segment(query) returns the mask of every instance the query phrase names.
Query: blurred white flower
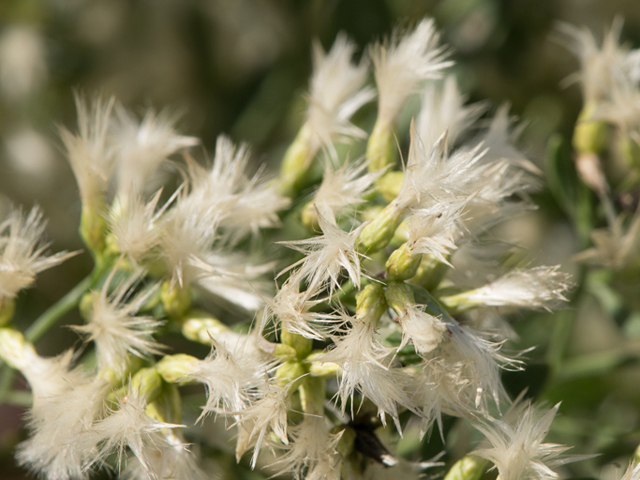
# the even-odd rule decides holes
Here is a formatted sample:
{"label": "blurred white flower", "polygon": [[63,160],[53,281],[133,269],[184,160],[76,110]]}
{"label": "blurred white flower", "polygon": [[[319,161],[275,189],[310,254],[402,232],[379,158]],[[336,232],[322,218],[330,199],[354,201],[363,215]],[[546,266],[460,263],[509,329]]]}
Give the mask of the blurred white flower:
{"label": "blurred white flower", "polygon": [[379,118],[382,123],[391,124],[400,112],[408,96],[419,91],[422,82],[429,79],[440,78],[442,70],[450,66],[452,62],[446,60],[447,54],[444,48],[439,45],[439,35],[432,19],[424,19],[413,29],[406,32],[396,29],[387,42],[375,44],[370,53],[374,66],[374,73],[378,90],[379,100]]}
{"label": "blurred white flower", "polygon": [[46,61],[46,53],[44,41],[41,35],[34,27],[26,25],[6,26],[0,38],[0,91],[5,99],[11,101],[22,99],[30,94],[45,82],[48,72]]}
{"label": "blurred white flower", "polygon": [[333,140],[348,141],[354,137],[365,138],[366,133],[351,123],[350,119],[357,110],[375,96],[371,88],[362,88],[368,76],[367,62],[364,58],[358,66],[351,62],[357,46],[341,33],[337,37],[330,51],[326,54],[317,40],[313,48],[313,73],[310,81],[309,104],[305,126],[310,132],[310,157],[323,147],[326,148],[332,159],[337,160],[337,154],[333,145]]}

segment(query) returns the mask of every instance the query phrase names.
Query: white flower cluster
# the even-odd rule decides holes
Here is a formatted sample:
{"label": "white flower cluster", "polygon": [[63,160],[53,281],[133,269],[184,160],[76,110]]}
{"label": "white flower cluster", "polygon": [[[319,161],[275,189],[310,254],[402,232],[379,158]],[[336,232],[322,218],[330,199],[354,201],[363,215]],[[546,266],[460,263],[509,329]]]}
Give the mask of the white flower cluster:
{"label": "white flower cluster", "polygon": [[[270,462],[271,471],[308,479],[340,479],[362,474],[363,457],[391,466],[399,463],[376,436],[375,430],[390,417],[401,435],[406,412],[419,421],[423,436],[436,424],[443,433],[443,414],[472,419],[495,447],[476,451],[493,462],[504,480],[555,478],[550,468],[570,460],[557,445],[540,444],[558,407],[538,418],[534,407],[526,407],[515,428],[489,414],[491,407],[510,402],[500,379],[500,368],[520,369],[521,361],[502,353],[504,339],[483,331],[466,312],[500,308],[548,309],[565,300],[569,279],[555,267],[520,268],[483,281],[477,289],[455,282],[451,272],[466,269],[457,252],[474,246],[491,227],[530,205],[526,194],[538,185],[537,170],[513,144],[517,130],[503,107],[484,130],[476,121],[487,107],[466,104],[453,75],[443,70],[452,65],[430,19],[369,49],[379,96],[378,122],[369,138],[368,158],[341,166],[332,142],[368,136],[351,122],[352,115],[374,95],[366,85],[369,57],[353,65],[354,44],[341,34],[328,54],[316,45],[307,117],[277,179],[249,173],[249,150],[220,136],[211,165],[203,166],[186,153],[182,164],[169,158],[199,142],[176,133],[172,117],[150,111],[140,122],[113,100],[96,100],[90,108],[78,97],[79,133],[61,132],[83,201],[81,232],[96,261],[95,279],[79,305],[87,323],[74,328],[95,346],[94,367],[73,367],[79,356],[71,352],[49,359],[40,357],[20,333],[10,328],[0,329],[0,356],[26,376],[35,397],[30,417],[31,437],[19,446],[19,461],[49,480],[86,479],[95,469],[125,466],[126,478],[181,479],[204,477],[182,434],[180,385],[202,384],[206,395],[200,417],[223,416],[237,432],[236,458],[253,448],[251,467]],[[37,211],[25,220],[17,213],[2,224],[0,295],[10,298],[33,281],[35,273],[61,261],[65,256],[44,257],[38,239],[42,229]],[[291,208],[310,238],[280,241],[299,255],[279,272],[276,292],[271,296],[266,276],[276,265],[248,251],[262,230],[281,228],[279,212]],[[422,108],[411,131],[408,159],[403,169],[393,169],[393,156],[385,146],[400,110],[422,93]],[[169,354],[157,340],[158,333],[180,330],[188,340],[212,345],[211,354],[203,359],[184,353]],[[195,307],[202,293],[213,295],[230,320],[255,312],[256,327],[244,334]],[[307,204],[299,192],[309,167],[324,147],[327,155],[324,178]],[[185,180],[171,196],[152,189],[161,165],[173,164]],[[260,453],[272,449],[276,459],[262,462]],[[278,230],[278,239],[292,238],[285,229]]]}

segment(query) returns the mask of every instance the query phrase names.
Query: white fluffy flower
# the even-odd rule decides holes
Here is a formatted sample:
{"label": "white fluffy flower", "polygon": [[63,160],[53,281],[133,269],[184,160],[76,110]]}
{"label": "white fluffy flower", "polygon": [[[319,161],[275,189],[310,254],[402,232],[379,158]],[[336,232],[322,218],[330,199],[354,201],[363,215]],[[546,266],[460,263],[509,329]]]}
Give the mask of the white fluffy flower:
{"label": "white fluffy flower", "polygon": [[434,82],[427,84],[422,94],[422,105],[416,121],[418,134],[427,149],[432,148],[443,134],[447,132],[448,147],[454,146],[460,135],[475,122],[485,109],[483,105],[477,104],[465,106],[466,97],[460,92],[454,75],[448,75],[442,84]]}
{"label": "white fluffy flower", "polygon": [[0,224],[0,305],[3,298],[14,298],[20,290],[28,287],[34,282],[36,274],[60,263],[67,259],[69,255],[63,252],[50,256],[43,255],[47,245],[42,242],[42,237],[46,224],[39,209],[35,206],[26,217],[20,210],[12,210],[9,214]]}
{"label": "white fluffy flower", "polygon": [[529,269],[519,269],[511,271],[491,283],[472,291],[465,292],[459,295],[462,303],[477,306],[506,306],[549,310],[567,300],[565,296],[569,288],[569,275],[558,271],[559,266],[549,267],[542,266]]}
{"label": "white fluffy flower", "polygon": [[369,88],[362,88],[367,78],[367,65],[365,60],[358,65],[354,65],[351,60],[357,46],[343,34],[339,34],[329,52],[325,53],[318,42],[314,43],[313,54],[313,74],[310,82],[309,105],[307,113],[306,126],[311,133],[310,148],[312,153],[317,152],[323,145],[332,154],[332,158],[338,158],[333,145],[334,140],[347,141],[354,137],[364,138],[366,134],[359,128],[350,123],[351,116],[364,104],[371,100],[374,96],[373,90]]}
{"label": "white fluffy flower", "polygon": [[314,416],[306,416],[300,425],[289,430],[292,440],[285,448],[286,453],[274,463],[278,470],[279,474],[291,473],[296,480],[339,480],[341,476],[341,455],[335,450],[342,434],[331,434],[328,429],[325,418]]}
{"label": "white fluffy flower", "polygon": [[99,445],[101,459],[105,459],[112,454],[117,454],[118,463],[121,464],[127,448],[133,453],[144,469],[152,478],[152,463],[148,452],[155,450],[160,450],[170,445],[169,440],[163,432],[174,428],[181,428],[185,426],[162,422],[150,417],[145,411],[147,404],[146,398],[138,392],[129,387],[128,392],[117,398],[117,408],[111,410],[107,416],[94,424],[86,434],[92,441]]}
{"label": "white fluffy flower", "polygon": [[330,291],[340,287],[339,275],[344,269],[352,282],[359,288],[361,272],[360,261],[361,254],[357,249],[357,243],[359,235],[366,223],[350,232],[346,232],[318,212],[318,222],[323,234],[306,239],[281,243],[305,254],[305,258],[290,266],[286,271],[301,264],[297,274],[309,283],[309,289],[314,291],[320,289],[328,282]]}
{"label": "white fluffy flower", "polygon": [[58,381],[65,383],[66,391],[43,397],[34,407],[30,415],[30,428],[32,432],[30,438],[19,445],[17,456],[19,463],[33,471],[45,476],[48,480],[86,479],[95,463],[99,463],[97,443],[88,432],[95,421],[103,415],[106,396],[109,391],[109,384],[100,377],[89,378],[88,375],[75,372],[73,381],[67,376],[63,379],[58,377]]}
{"label": "white fluffy flower", "polygon": [[605,35],[601,46],[589,29],[566,24],[560,25],[559,32],[565,45],[578,59],[581,65],[581,71],[577,72],[572,79],[579,80],[582,84],[584,93],[585,103],[596,102],[609,98],[610,94],[621,85],[629,82],[636,83],[640,80],[640,50],[631,50],[626,46],[619,45],[619,40],[622,27],[622,20],[618,17]]}
{"label": "white fluffy flower", "polygon": [[420,254],[426,254],[435,257],[441,262],[449,265],[447,258],[456,248],[456,240],[462,233],[459,223],[462,216],[462,211],[466,204],[462,203],[457,205],[451,205],[443,209],[441,205],[426,209],[420,209],[413,211],[406,221],[407,232],[408,236],[407,243],[407,248],[413,255]]}
{"label": "white fluffy flower", "polygon": [[196,454],[189,450],[189,445],[183,443],[174,432],[164,433],[167,439],[160,448],[148,448],[144,455],[148,462],[149,472],[145,467],[136,457],[130,461],[121,476],[125,480],[149,480],[150,476],[156,480],[205,480],[210,477],[198,466]]}
{"label": "white fluffy flower", "polygon": [[285,446],[289,442],[287,434],[287,413],[290,407],[289,398],[289,385],[281,386],[270,383],[266,386],[263,396],[248,407],[238,413],[237,425],[239,430],[239,436],[236,449],[236,456],[238,460],[253,444],[254,452],[251,462],[253,468],[255,467],[260,449],[267,433],[272,432]]}
{"label": "white fluffy flower", "polygon": [[261,330],[265,329],[269,321],[283,329],[289,332],[298,334],[308,338],[320,340],[324,339],[327,334],[326,332],[330,325],[335,324],[339,319],[332,315],[309,311],[314,306],[323,301],[319,299],[311,300],[315,293],[313,290],[300,291],[301,277],[296,273],[289,278],[272,299],[268,300],[262,315]]}
{"label": "white fluffy flower", "polygon": [[75,135],[65,128],[60,128],[60,134],[67,152],[68,160],[76,178],[83,203],[93,205],[101,201],[103,195],[107,188],[114,164],[113,148],[108,141],[108,136],[111,114],[115,101],[113,97],[106,101],[100,98],[94,99],[90,107],[81,96],[76,95],[76,103],[78,118],[78,134]]}
{"label": "white fluffy flower", "polygon": [[144,190],[153,185],[152,180],[155,173],[160,164],[168,159],[168,157],[180,150],[199,144],[198,138],[179,135],[175,130],[174,125],[177,119],[165,113],[156,114],[153,110],[149,110],[140,122],[137,118],[123,107],[118,104],[112,128],[114,148],[116,153],[118,192],[120,197],[141,194]]}
{"label": "white fluffy flower", "polygon": [[221,412],[234,414],[244,409],[250,404],[251,396],[261,383],[268,368],[266,364],[255,364],[255,356],[241,355],[234,356],[221,345],[214,341],[212,351],[205,360],[199,361],[195,369],[188,377],[204,384],[207,392],[207,402],[200,417],[201,419],[208,414]]}
{"label": "white fluffy flower", "polygon": [[425,354],[432,351],[439,346],[443,339],[444,335],[447,330],[446,324],[438,318],[426,312],[418,306],[414,305],[408,305],[403,313],[400,317],[400,321],[403,337],[399,349],[405,346],[410,341],[414,346],[416,351],[420,354]]}
{"label": "white fluffy flower", "polygon": [[152,338],[156,328],[163,323],[150,317],[136,316],[137,312],[149,298],[154,289],[146,288],[135,295],[134,290],[141,279],[142,273],[135,274],[120,282],[113,292],[109,294],[109,289],[113,280],[116,270],[114,269],[101,291],[92,291],[89,316],[87,325],[74,326],[74,329],[86,335],[88,340],[95,343],[97,360],[99,369],[110,368],[122,373],[127,367],[129,353],[141,357],[147,357],[154,353],[159,353],[161,346]]}
{"label": "white fluffy flower", "polygon": [[418,91],[422,81],[440,77],[442,70],[453,63],[445,60],[446,56],[444,48],[438,45],[439,41],[439,35],[436,31],[434,20],[424,19],[412,30],[405,33],[398,30],[394,31],[389,41],[382,44],[376,44],[370,53],[374,64],[374,73],[379,94],[379,117],[382,122],[389,124],[395,120],[408,96]]}
{"label": "white fluffy flower", "polygon": [[216,217],[219,221],[219,226],[227,230],[226,235],[233,242],[239,240],[249,233],[257,233],[260,228],[271,228],[279,225],[278,211],[288,206],[289,200],[277,194],[275,184],[266,181],[260,171],[252,176],[248,176],[249,151],[246,145],[236,147],[226,136],[219,136],[217,142],[213,163],[209,171],[188,158],[188,172],[190,192],[188,197],[182,199],[195,214],[204,216],[203,221],[210,221]]}
{"label": "white fluffy flower", "polygon": [[593,265],[601,265],[611,267],[617,270],[623,269],[634,264],[640,257],[640,214],[635,214],[626,226],[624,216],[620,216],[610,229],[596,229],[591,232],[591,236],[594,246],[580,253],[574,257],[575,261],[582,262]]}
{"label": "white fluffy flower", "polygon": [[542,443],[549,430],[560,404],[556,404],[551,410],[541,411],[532,405],[521,405],[519,409],[510,420],[494,420],[476,425],[491,444],[492,448],[480,448],[472,453],[493,462],[498,471],[500,478],[504,480],[553,480],[560,477],[552,470],[558,466],[585,458],[576,456],[562,456],[570,447],[549,443]]}
{"label": "white fluffy flower", "polygon": [[335,218],[348,209],[363,202],[363,196],[370,192],[373,184],[386,170],[380,170],[367,173],[367,162],[362,161],[351,163],[346,163],[337,169],[328,161],[326,165],[322,182],[314,197],[313,201],[320,214],[328,219]]}
{"label": "white fluffy flower", "polygon": [[382,345],[376,337],[375,327],[369,322],[355,320],[346,335],[334,337],[335,346],[319,359],[322,361],[335,363],[340,366],[339,393],[343,412],[350,398],[352,413],[354,408],[353,396],[357,391],[370,400],[378,407],[381,420],[385,423],[385,414],[389,414],[394,420],[400,431],[398,416],[398,404],[415,412],[416,408],[406,392],[409,378],[399,369],[392,366],[393,350]]}

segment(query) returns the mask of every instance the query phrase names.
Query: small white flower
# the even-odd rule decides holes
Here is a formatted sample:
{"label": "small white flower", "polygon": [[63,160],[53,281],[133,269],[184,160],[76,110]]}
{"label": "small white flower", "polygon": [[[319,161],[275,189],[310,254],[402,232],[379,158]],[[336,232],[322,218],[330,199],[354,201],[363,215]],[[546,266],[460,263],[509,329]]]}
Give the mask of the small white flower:
{"label": "small white flower", "polygon": [[252,468],[255,467],[260,449],[267,433],[272,432],[285,446],[289,442],[287,434],[287,413],[290,407],[289,398],[289,385],[279,386],[268,382],[263,396],[248,407],[238,413],[237,425],[239,430],[239,437],[236,450],[237,460],[254,444],[254,452],[251,462]]}
{"label": "small white flower", "polygon": [[167,160],[169,156],[179,151],[199,144],[199,138],[178,135],[174,127],[177,118],[166,113],[157,114],[152,110],[147,111],[141,122],[121,105],[117,105],[115,111],[116,115],[112,127],[114,148],[116,153],[117,167],[118,197],[125,198],[131,195],[143,194],[146,189],[154,186],[152,180],[159,165]]}
{"label": "small white flower", "polygon": [[619,44],[622,22],[621,18],[616,18],[611,27],[605,34],[601,46],[590,30],[586,28],[581,28],[568,24],[561,24],[558,30],[566,47],[580,60],[581,68],[571,79],[580,81],[583,88],[585,103],[596,102],[607,99],[620,85],[628,82],[637,83],[640,79],[640,50],[631,50],[627,47]]}
{"label": "small white flower", "polygon": [[14,298],[19,291],[32,285],[37,273],[57,265],[73,255],[62,252],[52,256],[43,255],[47,245],[41,241],[46,224],[39,209],[35,206],[26,217],[21,210],[12,210],[9,214],[0,224],[0,304],[3,298]]}
{"label": "small white flower", "polygon": [[529,269],[520,269],[514,270],[504,275],[493,282],[477,289],[459,295],[464,301],[477,306],[509,306],[514,307],[550,310],[568,299],[565,296],[569,288],[569,275],[558,271],[559,266],[553,267],[537,267]]}
{"label": "small white flower", "polygon": [[344,270],[359,290],[361,274],[360,259],[363,255],[357,250],[357,243],[359,235],[366,223],[350,232],[343,231],[340,227],[328,220],[318,211],[318,222],[323,234],[306,239],[294,241],[280,242],[283,244],[305,254],[305,258],[290,266],[286,271],[301,265],[297,273],[302,279],[308,281],[309,289],[315,291],[321,289],[328,282],[331,293],[336,288],[340,288],[339,275]]}
{"label": "small white flower", "polygon": [[261,383],[268,368],[266,364],[255,364],[255,357],[246,355],[233,355],[222,346],[214,341],[212,351],[205,360],[199,362],[195,370],[190,374],[189,378],[199,381],[205,385],[207,393],[207,402],[203,409],[200,419],[210,413],[238,413],[250,404],[251,396],[256,393],[256,389]]}
{"label": "small white flower", "polygon": [[394,420],[399,431],[401,431],[398,418],[398,404],[415,412],[416,408],[406,392],[409,378],[398,368],[391,366],[394,350],[381,344],[377,338],[373,325],[369,322],[354,320],[352,326],[346,335],[334,337],[335,346],[318,360],[335,363],[340,366],[339,391],[343,412],[350,398],[352,413],[354,408],[353,396],[357,391],[370,400],[378,407],[381,419],[385,424],[385,414],[389,414]]}
{"label": "small white flower", "polygon": [[146,202],[138,195],[130,196],[125,204],[118,209],[111,209],[108,219],[110,230],[113,240],[119,252],[132,262],[136,266],[149,258],[152,251],[159,244],[161,232],[157,224],[159,219],[167,207],[170,201],[156,212],[157,205],[162,191],[160,190]]}
{"label": "small white flower", "polygon": [[325,418],[316,416],[306,416],[300,425],[290,429],[291,442],[285,447],[286,453],[273,464],[278,467],[278,475],[291,473],[296,480],[340,480],[341,457],[336,448],[342,434],[331,434],[328,429]]}
{"label": "small white flower", "polygon": [[609,229],[596,229],[591,232],[591,236],[594,246],[573,257],[575,261],[582,262],[593,265],[598,265],[611,267],[617,270],[623,269],[634,264],[640,256],[640,214],[635,214],[626,226],[624,216],[619,216],[613,226]]}
{"label": "small white flower", "polygon": [[313,73],[310,83],[309,102],[306,123],[311,135],[310,148],[312,157],[323,146],[330,152],[333,159],[338,159],[333,144],[333,140],[347,141],[354,137],[363,138],[367,135],[359,128],[350,123],[350,118],[364,104],[370,101],[375,96],[371,88],[362,88],[368,73],[366,60],[355,66],[351,61],[357,46],[343,34],[339,34],[329,52],[325,53],[318,42],[314,42],[313,55]]}
{"label": "small white flower", "polygon": [[100,98],[94,99],[90,107],[81,96],[75,95],[76,105],[78,113],[78,134],[75,135],[65,128],[60,128],[60,134],[67,152],[68,159],[77,181],[81,198],[84,204],[89,205],[99,204],[107,188],[114,164],[113,148],[108,141],[108,136],[111,114],[115,101],[113,97],[106,101]]}
{"label": "small white flower", "polygon": [[321,215],[328,219],[333,219],[351,207],[364,202],[362,197],[370,192],[374,183],[385,171],[385,169],[367,173],[367,162],[361,161],[352,163],[347,163],[336,169],[329,161],[325,166],[324,176],[321,184],[314,197],[313,201]]}
{"label": "small white flower", "polygon": [[385,124],[390,124],[395,120],[408,96],[418,91],[422,82],[428,79],[439,78],[443,69],[448,67],[453,63],[445,60],[447,55],[444,48],[438,45],[439,41],[439,35],[436,31],[434,20],[424,19],[412,30],[405,33],[398,30],[394,31],[390,40],[382,44],[376,44],[371,51],[371,55],[374,65],[374,73],[379,95],[379,117]]}
{"label": "small white flower", "polygon": [[443,134],[447,133],[448,147],[453,147],[459,137],[475,122],[485,109],[484,105],[476,104],[465,106],[466,97],[459,91],[455,76],[450,73],[441,84],[434,82],[427,84],[422,94],[422,105],[416,121],[417,130],[422,141],[428,150],[432,148]]}
{"label": "small white flower", "polygon": [[560,478],[552,469],[564,464],[579,460],[585,457],[561,455],[570,448],[559,444],[542,443],[549,430],[560,404],[555,405],[552,409],[545,411],[540,411],[532,405],[520,405],[519,410],[510,421],[493,419],[491,422],[479,423],[475,426],[483,433],[492,446],[491,448],[480,448],[472,453],[493,462],[502,480],[550,480]]}
{"label": "small white flower", "polygon": [[414,255],[425,254],[432,256],[441,262],[450,265],[447,258],[456,248],[456,240],[461,236],[462,231],[459,225],[465,204],[461,203],[447,206],[447,208],[437,205],[431,208],[414,210],[411,215],[406,221],[406,228],[408,236],[407,243],[408,250]]}
{"label": "small white flower", "polygon": [[414,346],[416,351],[420,354],[425,354],[432,351],[439,346],[443,339],[444,335],[447,330],[446,324],[438,318],[422,310],[419,306],[413,305],[408,305],[403,313],[400,317],[400,323],[402,327],[403,337],[399,349],[403,348],[410,341]]}
{"label": "small white flower", "polygon": [[153,450],[160,450],[170,445],[169,440],[162,432],[175,428],[181,428],[185,426],[162,422],[152,418],[145,413],[147,402],[146,398],[130,386],[126,394],[117,398],[117,409],[111,410],[107,416],[94,424],[86,434],[93,441],[100,446],[100,459],[105,459],[110,455],[116,452],[119,464],[121,464],[127,448],[134,454],[146,472],[152,477],[152,464],[148,453]]}
{"label": "small white flower", "polygon": [[269,321],[287,331],[301,335],[307,338],[322,340],[327,336],[327,328],[340,320],[333,315],[309,311],[313,306],[324,301],[320,299],[311,300],[316,292],[311,290],[300,291],[301,277],[296,273],[290,277],[278,291],[274,298],[268,300],[263,313],[260,328],[263,332]]}
{"label": "small white flower", "polygon": [[183,443],[174,432],[163,432],[166,436],[165,445],[158,448],[148,448],[144,456],[149,462],[149,471],[145,471],[145,466],[135,457],[128,463],[126,468],[120,476],[125,480],[149,480],[150,476],[158,480],[205,480],[210,477],[198,466],[197,458],[195,454],[189,450],[189,445]]}
{"label": "small white flower", "polygon": [[95,342],[97,360],[99,370],[110,368],[123,373],[127,367],[129,353],[141,357],[147,357],[154,353],[160,353],[161,346],[152,338],[156,328],[163,323],[156,320],[152,317],[136,316],[137,312],[154,292],[154,288],[147,288],[134,295],[134,291],[142,277],[142,273],[132,275],[119,283],[113,292],[109,294],[109,290],[116,270],[114,269],[101,291],[92,291],[88,324],[79,326],[74,326],[73,329],[87,335],[87,341]]}

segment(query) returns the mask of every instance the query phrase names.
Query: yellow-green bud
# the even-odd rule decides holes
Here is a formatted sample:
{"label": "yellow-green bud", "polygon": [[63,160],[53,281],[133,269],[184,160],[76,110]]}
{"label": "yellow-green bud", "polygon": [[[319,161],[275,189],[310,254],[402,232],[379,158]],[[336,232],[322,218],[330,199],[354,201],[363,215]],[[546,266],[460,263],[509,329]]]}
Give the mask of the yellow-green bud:
{"label": "yellow-green bud", "polygon": [[161,392],[162,388],[162,378],[155,368],[142,368],[131,378],[131,385],[134,391],[138,392],[146,397],[148,402],[151,402],[155,400]]}
{"label": "yellow-green bud", "polygon": [[454,464],[446,475],[444,480],[479,480],[481,477],[488,462],[483,458],[472,455],[468,455],[459,460]]}
{"label": "yellow-green bud", "polygon": [[413,284],[418,285],[429,291],[435,290],[445,277],[448,270],[449,266],[443,263],[431,255],[422,255],[421,262],[416,274],[411,278],[410,282]]}
{"label": "yellow-green bud", "polygon": [[295,139],[286,151],[281,165],[280,178],[281,179],[280,190],[281,194],[289,197],[293,197],[304,182],[304,178],[310,166],[315,154],[311,149],[310,144],[310,132],[307,126],[303,125]]}
{"label": "yellow-green bud", "polygon": [[306,358],[312,349],[312,345],[313,341],[309,339],[298,334],[292,333],[284,329],[281,332],[281,343],[293,347],[297,353],[297,358],[301,360]]}
{"label": "yellow-green bud", "polygon": [[15,299],[6,297],[0,297],[0,326],[3,326],[10,322],[15,312]]}
{"label": "yellow-green bud", "polygon": [[388,305],[400,315],[404,313],[407,305],[411,305],[415,303],[414,295],[410,286],[403,282],[389,282],[385,291],[385,297]]}
{"label": "yellow-green bud", "polygon": [[467,291],[452,295],[443,296],[439,298],[440,303],[444,306],[451,315],[457,315],[465,312],[477,307],[481,307],[485,304],[481,301],[477,300],[473,300],[468,296],[476,291],[474,290]]}
{"label": "yellow-green bud", "polygon": [[382,285],[375,283],[370,283],[363,288],[356,298],[356,318],[361,321],[366,321],[375,325],[387,309],[387,303],[385,299],[384,291]]}
{"label": "yellow-green bud", "polygon": [[394,200],[397,196],[403,183],[404,173],[400,171],[391,171],[383,175],[376,183],[377,189],[386,201],[390,202]]}
{"label": "yellow-green bud", "polygon": [[211,345],[211,337],[216,338],[219,334],[230,331],[227,326],[211,315],[203,311],[195,310],[190,310],[185,316],[186,319],[182,325],[182,332],[185,337],[190,340],[207,345]]}
{"label": "yellow-green bud", "polygon": [[0,328],[0,358],[13,368],[20,370],[25,368],[30,358],[37,355],[32,344],[26,341],[22,333],[14,329],[8,328]]}
{"label": "yellow-green bud", "polygon": [[595,103],[589,103],[584,106],[581,112],[574,130],[572,143],[574,148],[579,154],[586,153],[600,153],[606,148],[609,137],[609,127],[606,122],[599,120],[591,120],[597,107]]}
{"label": "yellow-green bud", "polygon": [[306,204],[302,211],[301,216],[301,220],[303,224],[309,229],[315,232],[321,231],[318,222],[317,211],[315,206],[314,199]]}
{"label": "yellow-green bud", "polygon": [[96,259],[100,259],[105,249],[105,237],[108,230],[107,222],[101,213],[103,204],[103,200],[99,200],[98,205],[90,205],[84,202],[82,206],[81,221],[79,230],[81,238]]}
{"label": "yellow-green bud", "polygon": [[382,210],[371,223],[367,224],[361,232],[359,236],[359,240],[358,249],[365,254],[369,254],[374,253],[386,247],[392,238],[400,220],[402,212],[395,203],[391,203]]}
{"label": "yellow-green bud", "polygon": [[168,316],[173,319],[182,319],[190,307],[192,298],[190,286],[179,287],[181,286],[176,283],[172,285],[172,282],[167,280],[162,284],[161,291],[161,301]]}
{"label": "yellow-green bud", "polygon": [[275,377],[280,383],[282,385],[291,383],[295,383],[292,387],[292,391],[297,388],[296,384],[299,384],[301,378],[308,373],[306,368],[301,362],[295,361],[291,361],[283,364],[276,370]]}
{"label": "yellow-green bud", "polygon": [[387,279],[391,281],[400,281],[407,280],[415,276],[421,264],[421,259],[422,255],[413,255],[406,242],[391,254],[386,263]]}
{"label": "yellow-green bud", "polygon": [[184,384],[188,382],[193,382],[188,378],[198,368],[200,360],[188,354],[176,354],[174,355],[167,355],[155,365],[156,370],[167,383],[177,383]]}
{"label": "yellow-green bud", "polygon": [[318,350],[311,353],[306,359],[308,363],[309,372],[311,376],[322,377],[335,376],[339,369],[339,367],[336,363],[330,362],[324,362],[316,360],[318,358],[324,356],[326,352]]}
{"label": "yellow-green bud", "polygon": [[368,162],[368,167],[369,171],[377,171],[382,169],[389,165],[395,164],[397,159],[397,147],[392,126],[378,118],[367,144],[366,157]]}
{"label": "yellow-green bud", "polygon": [[283,361],[290,361],[296,358],[298,354],[294,347],[286,344],[280,343],[275,344],[272,353],[271,351],[272,356]]}

